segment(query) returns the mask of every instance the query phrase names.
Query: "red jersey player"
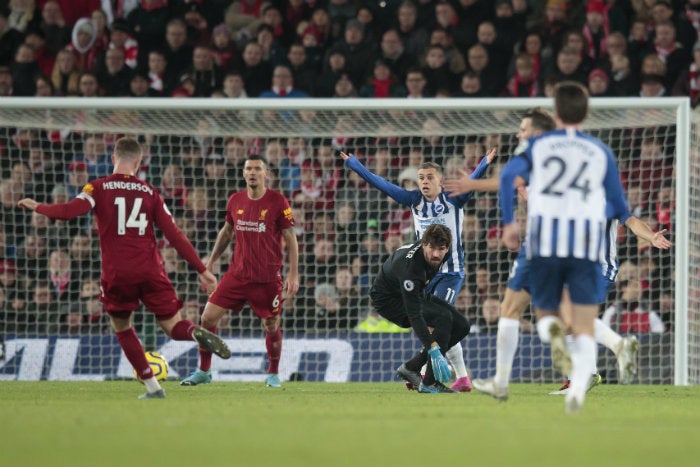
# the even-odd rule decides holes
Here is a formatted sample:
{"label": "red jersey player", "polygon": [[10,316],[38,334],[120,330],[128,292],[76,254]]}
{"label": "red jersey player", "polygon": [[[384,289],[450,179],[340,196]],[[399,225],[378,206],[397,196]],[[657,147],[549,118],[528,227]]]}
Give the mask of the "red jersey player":
{"label": "red jersey player", "polygon": [[[287,199],[278,192],[267,189],[265,183],[268,176],[267,164],[261,155],[250,155],[244,164],[243,173],[246,183],[246,189],[231,195],[227,205],[226,222],[219,232],[207,265],[209,269],[224,252],[231,240],[235,238],[234,250],[230,265],[216,289],[209,299],[201,318],[201,325],[215,333],[217,322],[229,308],[238,314],[247,301],[254,313],[263,320],[269,363],[266,385],[270,387],[280,387],[278,368],[282,345],[280,322],[283,300],[294,296],[299,288],[298,259],[298,244],[293,230],[294,219]],[[181,385],[191,386],[211,382],[211,352],[200,348],[200,367],[182,381]],[[284,288],[286,292],[284,296],[281,272],[283,262],[282,247],[283,238],[286,245],[289,267],[289,272]]]}
{"label": "red jersey player", "polygon": [[112,175],[89,182],[77,197],[68,203],[58,204],[41,204],[30,198],[20,200],[18,205],[56,219],[72,219],[93,210],[97,220],[102,257],[101,294],[100,299],[110,319],[121,348],[148,390],[139,398],[161,398],[165,396],[146,359],[143,348],[131,324],[131,313],[137,309],[140,300],[155,316],[166,334],[175,340],[196,340],[202,348],[208,349],[223,358],[230,358],[231,352],[224,342],[217,336],[188,320],[183,320],[179,311],[183,306],[164,270],[162,258],[156,244],[154,225],[158,226],[173,247],[198,272],[201,283],[210,292],[216,288],[217,280],[201,261],[192,245],[176,225],[161,196],[155,188],[135,177],[142,160],[141,146],[134,139],[122,138],[116,143],[112,159],[114,170]]}

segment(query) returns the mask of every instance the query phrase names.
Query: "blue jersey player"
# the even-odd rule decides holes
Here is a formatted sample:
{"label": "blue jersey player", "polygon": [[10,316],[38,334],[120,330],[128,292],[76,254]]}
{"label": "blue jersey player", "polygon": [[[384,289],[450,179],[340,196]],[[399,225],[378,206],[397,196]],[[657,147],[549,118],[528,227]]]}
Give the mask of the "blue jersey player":
{"label": "blue jersey player", "polygon": [[[461,241],[461,229],[464,216],[463,206],[472,197],[471,193],[458,196],[450,196],[442,189],[443,178],[440,166],[434,163],[428,162],[421,165],[418,171],[418,190],[406,190],[369,171],[356,157],[341,152],[341,156],[349,168],[357,173],[370,184],[381,191],[401,205],[411,208],[416,239],[421,239],[427,227],[433,224],[442,224],[449,228],[452,234],[452,243],[448,257],[438,274],[434,277],[426,288],[426,292],[435,295],[451,304],[454,302],[464,282],[464,253]],[[457,379],[450,387],[455,390],[467,392],[471,390],[471,385],[463,358],[462,346],[458,343],[447,351],[447,355],[454,367]],[[493,149],[480,163],[471,175],[474,179],[482,177],[496,153]]]}
{"label": "blue jersey player", "polygon": [[[580,130],[588,111],[588,92],[581,84],[563,81],[555,89],[555,119],[558,129],[530,139],[519,157],[512,159],[501,172],[499,196],[504,226],[503,242],[513,251],[519,248],[519,235],[513,216],[513,192],[517,175],[528,180],[527,256],[530,261],[532,301],[538,318],[537,329],[542,341],[551,343],[554,366],[562,373],[571,375],[571,387],[565,398],[565,408],[568,413],[581,411],[590,376],[595,371],[597,345],[594,339],[594,322],[598,312],[598,303],[603,283],[601,264],[605,254],[605,228],[608,218],[618,218],[626,214],[627,209],[616,161],[609,146]],[[557,313],[565,287],[569,292],[572,305],[571,327],[574,335],[571,357],[564,338],[564,327]]]}

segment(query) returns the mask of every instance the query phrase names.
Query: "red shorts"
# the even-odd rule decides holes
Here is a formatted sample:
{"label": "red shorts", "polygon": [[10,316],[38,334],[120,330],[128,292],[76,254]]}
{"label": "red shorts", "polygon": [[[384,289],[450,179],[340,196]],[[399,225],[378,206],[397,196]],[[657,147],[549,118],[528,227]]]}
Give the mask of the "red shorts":
{"label": "red shorts", "polygon": [[262,319],[275,317],[281,314],[283,298],[282,296],[283,284],[281,276],[276,282],[260,283],[253,283],[239,280],[230,274],[225,274],[215,290],[210,296],[208,301],[223,308],[232,310],[235,313],[239,313],[247,302],[258,317]]}
{"label": "red shorts", "polygon": [[160,276],[144,282],[126,285],[110,284],[105,281],[101,281],[101,291],[100,300],[104,305],[104,311],[117,317],[128,317],[132,311],[138,310],[140,300],[149,311],[155,315],[158,320],[168,319],[175,315],[182,307],[183,303],[178,297],[172,284],[166,276]]}

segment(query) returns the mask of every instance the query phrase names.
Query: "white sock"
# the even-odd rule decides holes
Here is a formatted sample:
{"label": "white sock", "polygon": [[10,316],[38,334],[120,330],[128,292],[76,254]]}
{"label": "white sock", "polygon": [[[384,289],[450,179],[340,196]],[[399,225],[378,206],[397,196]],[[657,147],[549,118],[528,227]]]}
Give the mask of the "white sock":
{"label": "white sock", "polygon": [[143,380],[143,382],[146,387],[148,393],[152,393],[157,391],[161,389],[161,387],[159,383],[155,377],[151,377],[151,378]]}
{"label": "white sock", "polygon": [[565,341],[570,352],[572,351],[575,340],[575,338],[573,334],[567,334],[565,337]]}
{"label": "white sock", "polygon": [[594,336],[596,341],[617,354],[617,350],[622,340],[622,337],[608,326],[600,319],[595,319],[594,324]]}
{"label": "white sock", "polygon": [[571,376],[571,383],[567,399],[575,398],[582,405],[591,376],[595,370],[597,357],[597,344],[592,336],[585,334],[579,334],[575,339],[571,354],[573,368]]}
{"label": "white sock", "polygon": [[498,322],[497,335],[496,370],[494,378],[494,384],[498,387],[508,387],[514,358],[519,340],[519,320],[501,317]]}
{"label": "white sock", "polygon": [[462,344],[458,342],[446,352],[446,355],[455,370],[456,378],[466,377],[468,374],[464,361]]}
{"label": "white sock", "polygon": [[536,325],[539,338],[544,343],[549,343],[551,340],[550,332],[549,331],[551,324],[558,321],[558,318],[552,315],[545,315],[537,321]]}

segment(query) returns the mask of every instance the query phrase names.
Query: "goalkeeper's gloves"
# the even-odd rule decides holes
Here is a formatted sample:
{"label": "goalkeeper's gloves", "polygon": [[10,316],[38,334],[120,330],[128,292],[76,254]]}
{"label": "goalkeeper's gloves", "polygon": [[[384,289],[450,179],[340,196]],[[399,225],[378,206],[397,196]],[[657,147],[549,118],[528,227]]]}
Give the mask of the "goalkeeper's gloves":
{"label": "goalkeeper's gloves", "polygon": [[442,383],[448,383],[451,377],[451,372],[449,364],[445,357],[441,353],[439,345],[435,345],[428,350],[429,357],[430,357],[434,375],[436,380]]}

